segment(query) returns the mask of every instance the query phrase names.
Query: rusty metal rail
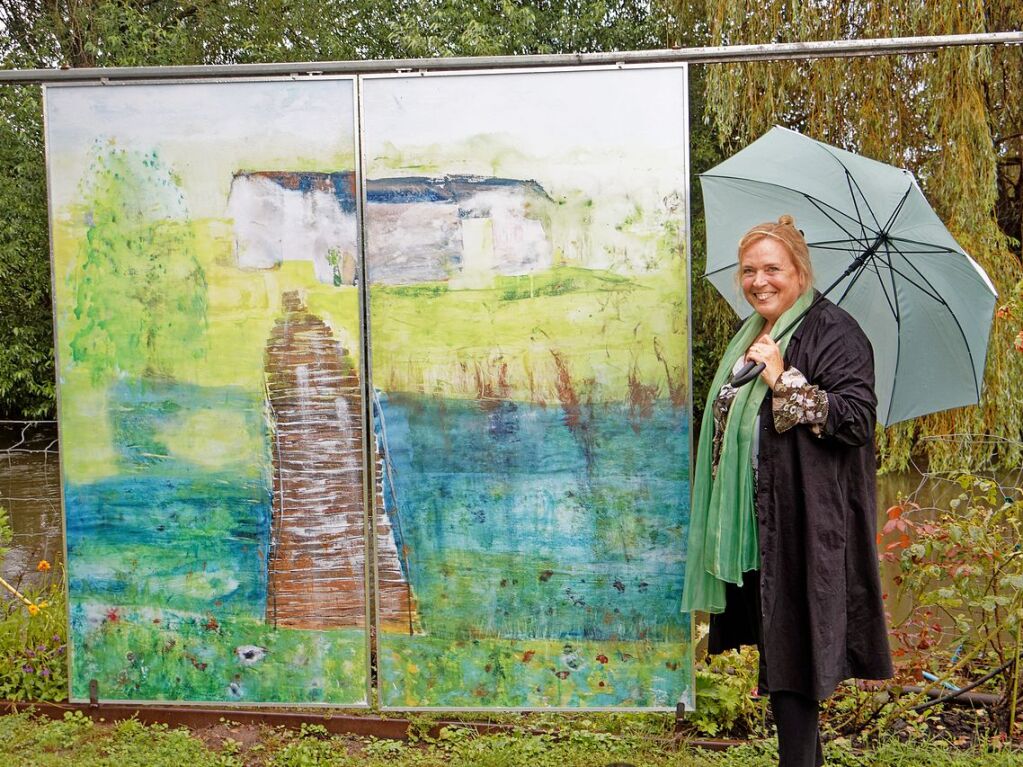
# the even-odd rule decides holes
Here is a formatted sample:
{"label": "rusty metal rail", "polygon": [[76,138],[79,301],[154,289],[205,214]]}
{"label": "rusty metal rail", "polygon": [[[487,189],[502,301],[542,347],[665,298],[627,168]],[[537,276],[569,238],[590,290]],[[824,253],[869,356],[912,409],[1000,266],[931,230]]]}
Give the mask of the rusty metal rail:
{"label": "rusty metal rail", "polygon": [[[68,712],[78,711],[98,722],[112,723],[132,719],[148,725],[157,724],[200,730],[226,723],[299,730],[303,724],[323,726],[330,734],[398,740],[409,740],[413,724],[408,719],[365,715],[339,714],[304,711],[280,711],[276,710],[118,704],[63,703],[11,701],[0,701],[0,715],[27,712],[58,720]],[[429,727],[426,734],[435,739],[446,726],[470,729],[481,735],[523,732],[523,728],[512,724],[453,720],[437,720]],[[723,739],[689,739],[676,735],[686,747],[718,751],[749,742]],[[527,727],[524,732],[540,734],[549,731]]]}

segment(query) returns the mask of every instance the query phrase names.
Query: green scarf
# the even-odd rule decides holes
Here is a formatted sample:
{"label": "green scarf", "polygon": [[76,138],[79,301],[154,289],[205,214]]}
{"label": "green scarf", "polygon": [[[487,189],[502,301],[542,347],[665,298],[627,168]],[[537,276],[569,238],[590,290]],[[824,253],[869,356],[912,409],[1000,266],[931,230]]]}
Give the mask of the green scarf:
{"label": "green scarf", "polygon": [[[682,607],[683,612],[702,611],[717,613],[725,611],[725,583],[741,584],[744,572],[759,568],[758,530],[754,510],[754,493],[751,450],[755,423],[768,387],[761,377],[737,391],[728,412],[716,476],[712,476],[712,460],[714,429],[713,404],[738,359],[762,333],[764,319],[754,312],[743,324],[729,344],[719,365],[709,391],[702,422],[694,479]],[[812,289],[805,292],[775,323],[774,332],[783,330],[812,303],[814,293]],[[791,336],[790,331],[778,343],[783,356]]]}

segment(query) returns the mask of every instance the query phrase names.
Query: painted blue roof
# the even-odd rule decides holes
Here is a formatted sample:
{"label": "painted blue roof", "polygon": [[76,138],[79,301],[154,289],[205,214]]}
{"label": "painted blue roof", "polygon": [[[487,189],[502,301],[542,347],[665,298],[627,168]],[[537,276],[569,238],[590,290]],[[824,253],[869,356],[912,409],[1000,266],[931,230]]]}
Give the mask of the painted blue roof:
{"label": "painted blue roof", "polygon": [[[367,179],[367,202],[378,204],[405,204],[419,202],[460,202],[480,192],[516,188],[550,199],[543,187],[537,181],[495,177],[464,175],[447,175],[440,178],[419,176]],[[264,178],[288,189],[305,192],[318,190],[333,192],[344,212],[354,213],[356,205],[355,175],[353,171],[321,172],[259,171],[236,173],[235,177],[255,177]]]}

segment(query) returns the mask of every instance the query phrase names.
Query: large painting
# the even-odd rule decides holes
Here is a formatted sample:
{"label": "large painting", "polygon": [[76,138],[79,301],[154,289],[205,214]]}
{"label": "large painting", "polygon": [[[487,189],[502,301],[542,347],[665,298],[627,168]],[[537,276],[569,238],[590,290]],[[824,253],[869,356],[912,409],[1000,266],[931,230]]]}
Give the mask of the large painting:
{"label": "large painting", "polygon": [[689,492],[688,292],[684,242],[687,199],[685,72],[681,67],[363,78],[366,240],[376,465],[376,524],[389,529],[399,555],[395,566],[379,565],[378,675],[381,705],[399,708],[669,708],[692,701],[690,618],[679,613]]}
{"label": "large painting", "polygon": [[[367,530],[358,262],[358,196],[354,79],[50,88],[46,100],[63,489],[65,506],[73,700],[88,699],[93,679],[100,699],[344,704],[368,702]],[[380,562],[399,561],[390,530],[378,524]],[[398,574],[393,587],[405,594]]]}

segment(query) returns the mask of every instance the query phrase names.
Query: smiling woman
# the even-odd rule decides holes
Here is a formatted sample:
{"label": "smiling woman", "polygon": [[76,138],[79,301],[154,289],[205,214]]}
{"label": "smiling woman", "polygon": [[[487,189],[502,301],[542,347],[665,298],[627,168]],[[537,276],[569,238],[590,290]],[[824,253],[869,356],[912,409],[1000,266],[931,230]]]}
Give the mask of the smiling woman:
{"label": "smiling woman", "polygon": [[[716,373],[705,412],[694,479],[693,507],[683,607],[711,612],[710,652],[756,643],[760,651],[759,692],[769,694],[779,733],[780,765],[804,767],[823,764],[818,728],[818,702],[830,696],[838,682],[849,677],[887,678],[891,672],[875,547],[873,435],[876,405],[872,351],[866,336],[850,315],[824,298],[815,301],[807,245],[789,215],[776,222],[756,225],[739,242],[739,282],[754,312],[730,343]],[[764,369],[752,386],[732,386],[730,373],[749,361],[764,363]]]}
{"label": "smiling woman", "polygon": [[792,216],[781,216],[777,224],[766,224],[754,227],[739,243],[740,283],[746,300],[767,322],[762,333],[770,333],[776,321],[813,282],[812,268],[807,247],[802,235],[795,231]]}

